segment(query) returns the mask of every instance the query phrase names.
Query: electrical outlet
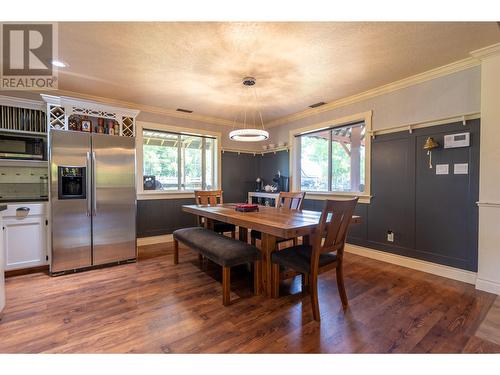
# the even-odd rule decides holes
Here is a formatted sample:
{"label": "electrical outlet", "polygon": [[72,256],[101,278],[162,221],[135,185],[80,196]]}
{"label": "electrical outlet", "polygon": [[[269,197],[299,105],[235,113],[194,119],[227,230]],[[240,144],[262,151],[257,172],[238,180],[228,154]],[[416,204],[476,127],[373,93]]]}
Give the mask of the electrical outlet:
{"label": "electrical outlet", "polygon": [[390,242],[394,242],[394,232],[393,232],[389,230],[387,232],[387,241]]}

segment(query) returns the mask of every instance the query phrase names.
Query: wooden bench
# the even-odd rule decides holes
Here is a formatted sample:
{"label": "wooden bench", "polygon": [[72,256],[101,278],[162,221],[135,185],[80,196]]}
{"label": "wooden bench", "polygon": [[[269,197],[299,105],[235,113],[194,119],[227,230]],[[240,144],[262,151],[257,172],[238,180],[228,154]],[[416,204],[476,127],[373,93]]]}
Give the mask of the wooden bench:
{"label": "wooden bench", "polygon": [[223,291],[223,304],[226,306],[230,304],[230,268],[239,265],[247,263],[254,263],[254,293],[258,295],[260,290],[261,268],[261,258],[260,251],[254,246],[241,241],[226,237],[201,227],[191,227],[177,230],[173,232],[174,244],[174,264],[178,264],[178,243],[180,242],[217,264],[223,267],[222,277]]}

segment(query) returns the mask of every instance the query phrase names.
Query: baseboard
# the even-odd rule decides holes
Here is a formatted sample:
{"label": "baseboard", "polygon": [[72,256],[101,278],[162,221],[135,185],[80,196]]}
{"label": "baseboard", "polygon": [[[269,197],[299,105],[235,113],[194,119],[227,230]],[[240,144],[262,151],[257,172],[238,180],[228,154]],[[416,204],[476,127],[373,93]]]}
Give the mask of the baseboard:
{"label": "baseboard", "polygon": [[172,242],[173,240],[172,234],[168,234],[164,235],[155,236],[139,238],[137,240],[137,246],[141,246],[148,245],[163,243]]}
{"label": "baseboard", "polygon": [[44,266],[39,266],[27,268],[12,270],[6,270],[5,273],[5,277],[11,277],[24,275],[43,272],[48,274],[49,272],[49,265],[42,265]]}
{"label": "baseboard", "polygon": [[478,277],[476,281],[476,289],[499,295],[500,295],[500,283],[491,281],[489,280],[482,279]]}
{"label": "baseboard", "polygon": [[469,271],[425,261],[385,252],[350,244],[346,244],[345,251],[350,253],[393,264],[444,277],[472,284],[476,284],[477,273]]}
{"label": "baseboard", "polygon": [[[346,244],[346,252],[397,265],[440,276],[464,282],[471,284],[475,284],[477,289],[488,291],[493,293],[500,294],[500,284],[493,285],[494,283],[482,280],[485,289],[479,288],[479,279],[476,283],[477,273],[426,261],[407,257],[377,250],[350,244]],[[162,243],[172,242],[173,238],[171,234],[141,238],[137,238],[138,246],[148,245]]]}

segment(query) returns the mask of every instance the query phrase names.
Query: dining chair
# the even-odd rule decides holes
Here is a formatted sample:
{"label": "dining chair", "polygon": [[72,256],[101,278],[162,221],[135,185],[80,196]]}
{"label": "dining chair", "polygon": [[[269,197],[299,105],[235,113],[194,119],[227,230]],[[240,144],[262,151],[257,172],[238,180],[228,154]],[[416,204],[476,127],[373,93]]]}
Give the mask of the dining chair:
{"label": "dining chair", "polygon": [[[223,204],[223,190],[206,190],[204,191],[195,191],[195,200],[197,205],[211,205]],[[231,232],[231,236],[234,240],[236,231],[236,227],[235,225],[218,221],[215,220],[213,230],[218,233],[222,234],[226,232]],[[198,224],[203,226],[202,217],[198,217]]]}
{"label": "dining chair", "polygon": [[[300,210],[302,209],[305,195],[305,192],[280,192],[276,203],[276,207],[281,208]],[[252,230],[250,234],[251,240],[252,245],[256,246],[256,240],[262,240],[262,234],[260,231],[256,231]],[[297,238],[292,238],[284,239],[286,238],[277,239],[276,245],[277,247],[281,243],[292,240],[293,241],[293,245],[297,245]]]}
{"label": "dining chair", "polygon": [[309,282],[311,301],[314,319],[320,322],[320,313],[318,297],[318,274],[331,269],[336,269],[337,285],[342,304],[344,308],[348,305],[348,301],[343,278],[343,255],[347,233],[358,198],[348,200],[327,200],[323,209],[316,234],[311,239],[311,245],[299,245],[287,248],[273,253],[271,257],[272,263],[272,280],[276,295],[279,296],[280,267],[289,268],[303,275],[303,289],[306,289],[304,283]]}

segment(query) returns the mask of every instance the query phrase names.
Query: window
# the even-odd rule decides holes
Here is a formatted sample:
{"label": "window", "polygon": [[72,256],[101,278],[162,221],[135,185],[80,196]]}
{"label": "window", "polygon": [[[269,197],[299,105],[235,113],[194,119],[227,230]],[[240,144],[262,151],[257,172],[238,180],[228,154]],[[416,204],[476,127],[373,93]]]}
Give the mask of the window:
{"label": "window", "polygon": [[215,166],[217,146],[217,140],[212,137],[143,129],[143,168],[144,190],[176,191],[205,190],[215,189],[217,181],[215,174],[217,169]]}
{"label": "window", "polygon": [[332,127],[316,131],[312,131],[296,135],[299,152],[298,164],[300,169],[300,190],[316,192],[346,192],[361,193],[365,192],[365,162],[366,154],[365,140],[366,131],[365,122],[358,122],[352,124]]}

